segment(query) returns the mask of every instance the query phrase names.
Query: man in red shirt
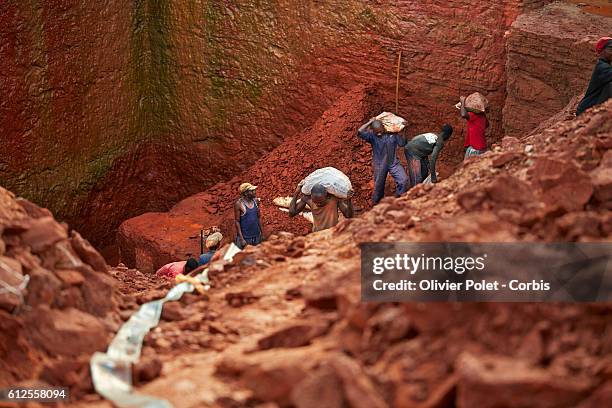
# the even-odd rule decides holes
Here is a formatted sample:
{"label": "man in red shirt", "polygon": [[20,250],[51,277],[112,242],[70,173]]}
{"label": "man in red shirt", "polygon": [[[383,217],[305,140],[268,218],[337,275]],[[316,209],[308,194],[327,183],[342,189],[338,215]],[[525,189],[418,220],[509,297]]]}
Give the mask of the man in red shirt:
{"label": "man in red shirt", "polygon": [[462,96],[460,100],[460,113],[463,118],[467,120],[467,129],[464,146],[466,149],[464,160],[471,156],[479,155],[485,152],[486,148],[485,132],[489,124],[484,112],[480,113],[476,113],[471,111],[468,111],[465,105],[465,97]]}

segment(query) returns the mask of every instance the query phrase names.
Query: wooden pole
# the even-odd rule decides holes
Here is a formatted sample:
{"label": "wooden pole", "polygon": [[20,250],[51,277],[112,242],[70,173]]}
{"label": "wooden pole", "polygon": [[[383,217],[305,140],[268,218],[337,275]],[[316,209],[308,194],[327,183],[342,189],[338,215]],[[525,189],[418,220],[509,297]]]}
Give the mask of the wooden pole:
{"label": "wooden pole", "polygon": [[399,114],[398,110],[399,106],[399,90],[400,70],[402,52],[400,49],[398,56],[397,66],[396,81],[396,99],[395,114]]}

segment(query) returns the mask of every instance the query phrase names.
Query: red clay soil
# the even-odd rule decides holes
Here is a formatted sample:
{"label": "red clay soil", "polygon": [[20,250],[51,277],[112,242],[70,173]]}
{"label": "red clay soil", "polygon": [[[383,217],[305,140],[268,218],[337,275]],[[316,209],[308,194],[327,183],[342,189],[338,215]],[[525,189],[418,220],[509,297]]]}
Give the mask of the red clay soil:
{"label": "red clay soil", "polygon": [[309,2],[279,0],[265,8],[247,1],[175,2],[109,2],[0,2],[0,94],[0,126],[6,141],[0,154],[0,184],[51,209],[99,247],[112,243],[119,223],[147,211],[166,211],[179,200],[240,173],[285,139],[311,124],[342,94],[358,84],[374,84],[384,93],[387,108],[395,103],[395,68],[399,50],[402,54],[399,108],[418,132],[430,131],[430,124],[448,120],[455,126],[461,123],[453,107],[460,95],[480,90],[489,97],[492,139],[502,138],[501,116],[505,95],[505,33],[519,14],[542,6],[551,0],[510,0],[503,2],[485,2],[477,0],[375,1],[358,0]]}
{"label": "red clay soil", "polygon": [[592,0],[588,1],[578,0],[570,0],[569,2],[577,5],[585,12],[592,14],[610,17],[612,17],[612,3],[608,0]]}
{"label": "red clay soil", "polygon": [[[349,176],[355,190],[354,204],[359,211],[370,207],[372,190],[371,147],[356,137],[356,129],[370,117],[381,112],[384,106],[379,95],[372,89],[362,86],[357,86],[343,96],[315,122],[313,126],[288,139],[270,153],[262,157],[250,168],[240,175],[180,202],[167,213],[149,213],[126,221],[119,227],[118,242],[123,262],[142,271],[151,271],[168,262],[183,259],[190,255],[199,253],[199,230],[214,225],[220,225],[227,242],[235,235],[233,205],[238,196],[238,186],[245,181],[259,186],[257,191],[261,201],[264,228],[269,233],[284,231],[302,235],[311,230],[311,225],[301,217],[290,219],[286,213],[280,211],[272,202],[275,197],[291,195],[299,181],[318,168],[332,166],[337,168]],[[442,153],[440,171],[443,177],[450,174],[452,158],[463,153],[453,146]],[[393,194],[393,185],[389,178],[387,189],[388,194]],[[430,130],[437,131],[441,123]]]}
{"label": "red clay soil", "polygon": [[29,283],[23,291],[23,303],[16,294],[0,290],[0,387],[42,383],[48,385],[69,387],[73,396],[78,399],[83,393],[93,391],[89,373],[89,358],[93,352],[105,349],[112,335],[119,327],[118,307],[123,304],[116,290],[116,285],[102,256],[75,231],[69,232],[66,226],[55,221],[50,212],[22,199],[16,199],[12,193],[0,188],[0,281],[13,287],[19,286],[25,276],[29,276]]}
{"label": "red clay soil", "polygon": [[[612,334],[609,329],[611,306],[607,304],[361,304],[359,246],[360,242],[439,241],[495,242],[500,241],[608,241],[612,231],[612,101],[575,120],[565,121],[521,141],[508,137],[490,152],[466,161],[453,175],[433,186],[419,186],[400,198],[389,198],[356,219],[344,221],[334,229],[301,237],[279,234],[260,246],[240,253],[232,264],[211,264],[212,287],[207,296],[189,295],[165,306],[160,326],[146,337],[142,360],[133,369],[139,391],[169,399],[176,406],[232,407],[236,406],[355,407],[602,407],[610,398],[612,375]],[[101,256],[75,233],[68,234],[65,227],[53,221],[50,213],[1,189],[0,202],[2,281],[12,280],[5,266],[32,277],[22,309],[11,296],[0,296],[0,374],[0,386],[39,383],[70,386],[80,405],[110,406],[85,393],[91,390],[87,364],[92,351],[104,349],[120,318],[127,319],[137,305],[161,297],[169,287],[137,271],[118,268],[109,272]],[[116,286],[128,293],[119,300]],[[108,273],[121,280],[115,284]]]}
{"label": "red clay soil", "polygon": [[523,304],[443,303],[369,304],[360,302],[360,243],[413,241],[514,242],[608,241],[612,231],[612,101],[575,120],[565,121],[521,141],[507,136],[494,150],[465,162],[452,176],[435,185],[417,187],[401,198],[389,198],[358,218],[346,220],[333,229],[297,238],[285,233],[238,255],[232,264],[214,263],[210,269],[213,288],[204,299],[194,295],[168,308],[159,328],[146,337],[143,353],[152,370],[154,381],[140,387],[139,391],[167,398],[176,406],[363,407],[479,407],[592,408],[606,406],[612,394],[612,337],[609,304]]}

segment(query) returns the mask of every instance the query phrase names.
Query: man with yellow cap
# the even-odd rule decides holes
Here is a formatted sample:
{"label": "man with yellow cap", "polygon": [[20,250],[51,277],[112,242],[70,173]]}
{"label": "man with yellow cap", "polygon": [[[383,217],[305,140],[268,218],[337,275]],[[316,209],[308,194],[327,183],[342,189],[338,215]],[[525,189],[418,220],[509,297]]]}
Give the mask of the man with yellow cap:
{"label": "man with yellow cap", "polygon": [[236,245],[242,249],[248,245],[257,245],[262,242],[264,238],[259,206],[257,200],[255,192],[258,187],[248,183],[242,183],[239,188],[240,197],[235,204],[234,208],[235,218],[235,223],[237,232],[236,237]]}

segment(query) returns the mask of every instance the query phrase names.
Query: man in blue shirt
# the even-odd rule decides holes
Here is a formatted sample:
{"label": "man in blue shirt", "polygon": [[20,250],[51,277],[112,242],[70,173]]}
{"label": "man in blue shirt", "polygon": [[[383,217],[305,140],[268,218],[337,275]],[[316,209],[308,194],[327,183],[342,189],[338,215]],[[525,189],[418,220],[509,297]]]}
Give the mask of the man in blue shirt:
{"label": "man in blue shirt", "polygon": [[406,173],[397,156],[397,147],[407,145],[406,136],[395,133],[387,133],[381,121],[373,118],[358,129],[358,135],[359,137],[372,145],[373,156],[374,189],[372,201],[376,205],[384,196],[384,192],[387,175],[390,173],[394,180],[396,185],[396,197],[405,192],[407,188],[408,180]]}

